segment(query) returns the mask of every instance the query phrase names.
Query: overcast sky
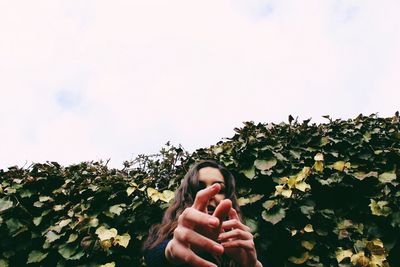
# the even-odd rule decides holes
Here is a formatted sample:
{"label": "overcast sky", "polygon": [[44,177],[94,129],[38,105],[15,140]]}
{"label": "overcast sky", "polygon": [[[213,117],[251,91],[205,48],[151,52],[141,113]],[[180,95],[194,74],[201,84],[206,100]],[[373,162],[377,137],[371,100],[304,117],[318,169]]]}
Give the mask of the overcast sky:
{"label": "overcast sky", "polygon": [[56,161],[65,165],[91,160],[111,159],[109,166],[121,168],[122,162],[138,155],[156,153],[168,140],[191,151],[211,145],[226,137],[234,136],[233,128],[242,126],[242,121],[275,122],[287,121],[289,113],[301,120],[311,118],[313,122],[326,121],[321,116],[328,114],[335,118],[352,119],[360,113],[367,115],[378,112],[381,117],[392,116],[400,107],[400,1],[337,0],[281,1],[244,0],[160,1],[145,0],[139,1],[89,1],[32,1],[0,0],[0,168],[16,165],[23,166],[35,162]]}

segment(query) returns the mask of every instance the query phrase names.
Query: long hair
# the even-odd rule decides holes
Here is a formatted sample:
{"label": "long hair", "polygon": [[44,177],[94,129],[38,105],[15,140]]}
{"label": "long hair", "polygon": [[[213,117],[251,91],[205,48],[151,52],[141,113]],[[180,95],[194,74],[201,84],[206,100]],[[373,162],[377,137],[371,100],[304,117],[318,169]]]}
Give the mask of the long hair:
{"label": "long hair", "polygon": [[148,250],[153,248],[165,240],[173,237],[173,232],[177,226],[178,217],[185,209],[193,205],[196,194],[199,189],[199,170],[206,167],[211,167],[219,170],[224,178],[225,186],[225,199],[230,199],[232,202],[232,208],[235,209],[240,217],[240,210],[237,199],[235,183],[235,179],[228,169],[225,167],[212,160],[204,160],[196,163],[189,169],[176,192],[174,200],[171,206],[166,211],[161,223],[153,226],[150,228],[149,235],[143,246],[143,250]]}

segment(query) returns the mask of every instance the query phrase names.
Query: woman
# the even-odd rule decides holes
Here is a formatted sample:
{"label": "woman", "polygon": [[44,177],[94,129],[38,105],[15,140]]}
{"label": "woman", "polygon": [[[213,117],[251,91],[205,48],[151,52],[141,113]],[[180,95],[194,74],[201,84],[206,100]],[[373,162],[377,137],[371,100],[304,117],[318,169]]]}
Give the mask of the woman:
{"label": "woman", "polygon": [[203,267],[220,266],[262,267],[261,263],[257,260],[257,256],[252,235],[249,228],[240,221],[240,212],[235,191],[235,180],[231,173],[224,167],[213,161],[207,160],[197,163],[188,171],[176,193],[174,202],[165,212],[162,223],[151,228],[148,238],[144,244],[145,258],[148,267],[177,266],[199,266]]}

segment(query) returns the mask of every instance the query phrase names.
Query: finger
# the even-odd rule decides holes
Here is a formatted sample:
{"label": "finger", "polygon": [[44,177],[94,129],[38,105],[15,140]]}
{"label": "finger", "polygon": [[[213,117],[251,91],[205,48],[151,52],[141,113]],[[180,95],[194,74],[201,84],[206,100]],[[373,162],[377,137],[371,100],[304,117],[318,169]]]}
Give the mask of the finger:
{"label": "finger", "polygon": [[222,223],[221,228],[222,230],[233,229],[240,229],[249,232],[251,231],[250,227],[247,226],[243,224],[240,220],[236,219],[230,219],[232,220],[225,221]]}
{"label": "finger", "polygon": [[198,256],[192,251],[183,245],[178,242],[171,247],[171,252],[173,256],[174,259],[178,259],[179,263],[187,263],[193,266],[200,267],[217,267],[216,265],[210,262],[205,260]]}
{"label": "finger", "polygon": [[247,240],[235,239],[237,240],[232,240],[221,243],[221,244],[225,249],[234,248],[242,248],[249,251],[255,251],[255,247],[254,242],[253,240]]}
{"label": "finger", "polygon": [[244,231],[240,229],[234,229],[234,230],[227,232],[221,233],[218,238],[219,241],[224,242],[228,241],[230,239],[238,239],[247,240],[251,240],[253,239],[253,235],[251,233]]}
{"label": "finger", "polygon": [[224,221],[228,216],[229,212],[232,208],[232,203],[230,199],[224,199],[226,200],[222,200],[216,208],[213,214],[213,216],[214,216],[220,220],[220,222]]}
{"label": "finger", "polygon": [[221,185],[217,184],[217,183],[213,185],[197,192],[194,202],[193,207],[194,208],[201,211],[205,211],[208,201],[220,191],[221,187]]}
{"label": "finger", "polygon": [[208,252],[215,255],[222,255],[224,251],[224,249],[221,245],[214,241],[201,235],[194,231],[188,228],[184,227],[177,227],[174,231],[174,236],[177,240],[183,244],[191,245],[190,246],[190,247],[194,246],[195,248],[199,248]]}
{"label": "finger", "polygon": [[220,222],[219,222],[218,218],[212,216],[195,209],[196,208],[188,208],[183,211],[183,212],[178,218],[178,224],[183,225],[187,227],[192,229],[196,226],[201,226],[214,228],[219,226]]}
{"label": "finger", "polygon": [[231,209],[229,212],[229,218],[231,219],[235,219],[240,221],[240,219],[238,215],[236,210],[232,208]]}

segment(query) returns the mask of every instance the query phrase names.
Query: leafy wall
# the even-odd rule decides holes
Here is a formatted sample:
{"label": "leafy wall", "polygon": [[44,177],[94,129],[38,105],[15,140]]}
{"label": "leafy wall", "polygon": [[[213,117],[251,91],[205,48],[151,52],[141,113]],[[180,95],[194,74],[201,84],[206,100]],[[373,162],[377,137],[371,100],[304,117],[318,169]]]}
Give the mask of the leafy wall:
{"label": "leafy wall", "polygon": [[144,266],[140,249],[150,225],[160,221],[163,211],[173,197],[173,193],[189,166],[198,159],[213,158],[225,164],[236,175],[241,207],[247,224],[252,228],[259,249],[272,266],[400,266],[400,170],[400,120],[397,114],[390,118],[380,118],[375,115],[363,116],[348,120],[333,120],[326,116],[328,123],[319,125],[295,121],[290,116],[289,123],[273,124],[256,124],[248,122],[231,138],[207,148],[199,149],[191,154],[178,147],[167,145],[158,156],[141,156],[125,165],[122,170],[110,169],[102,162],[92,162],[64,167],[54,162],[35,164],[26,168],[13,167],[0,171],[0,266]]}

